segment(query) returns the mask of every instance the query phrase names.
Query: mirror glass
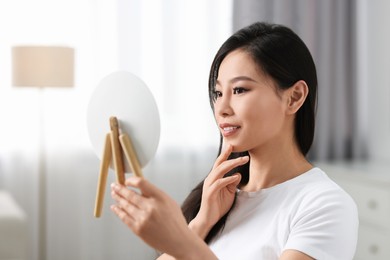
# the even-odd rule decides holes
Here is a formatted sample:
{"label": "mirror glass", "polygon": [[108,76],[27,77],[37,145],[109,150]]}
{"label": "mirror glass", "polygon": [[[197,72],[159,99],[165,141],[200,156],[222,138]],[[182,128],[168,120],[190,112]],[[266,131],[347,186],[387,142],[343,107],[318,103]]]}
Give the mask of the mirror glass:
{"label": "mirror glass", "polygon": [[[88,107],[87,114],[87,125],[89,137],[94,150],[99,159],[102,159],[105,137],[110,131],[109,119],[113,116],[117,117],[119,123],[120,133],[127,133],[131,139],[139,161],[142,168],[154,157],[158,146],[160,135],[160,121],[157,104],[151,92],[145,83],[140,78],[129,72],[123,71],[119,71],[111,74],[102,79],[92,94]],[[125,170],[126,174],[132,171],[124,158]],[[113,164],[111,163],[111,167],[113,170]]]}

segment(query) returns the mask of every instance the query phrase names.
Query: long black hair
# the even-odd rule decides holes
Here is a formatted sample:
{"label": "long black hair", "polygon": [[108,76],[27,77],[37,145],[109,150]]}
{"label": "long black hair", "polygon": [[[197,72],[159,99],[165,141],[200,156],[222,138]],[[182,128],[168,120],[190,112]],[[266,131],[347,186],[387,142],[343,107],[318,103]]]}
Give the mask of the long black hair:
{"label": "long black hair", "polygon": [[[220,65],[225,57],[233,51],[239,49],[245,51],[250,55],[261,70],[275,81],[277,86],[281,91],[289,88],[295,83],[300,80],[306,81],[309,91],[305,101],[296,114],[294,134],[296,142],[301,153],[306,155],[312,144],[314,136],[316,103],[317,99],[317,78],[315,65],[312,57],[307,47],[297,34],[287,27],[281,25],[258,22],[239,30],[225,41],[218,51],[212,63],[209,78],[209,96],[211,108],[214,110],[214,97],[215,87]],[[204,180],[193,189],[184,202],[182,206],[183,213],[188,223],[195,218],[200,208],[203,185]],[[208,243],[222,230],[229,214],[234,205],[231,208],[213,227],[210,231],[205,240]],[[242,175],[240,185],[246,184],[249,180],[249,163],[238,167],[227,173],[225,176],[238,172]],[[248,152],[231,153],[229,159],[235,158],[246,155],[249,155]],[[222,145],[222,135],[221,137],[218,155],[221,153]]]}

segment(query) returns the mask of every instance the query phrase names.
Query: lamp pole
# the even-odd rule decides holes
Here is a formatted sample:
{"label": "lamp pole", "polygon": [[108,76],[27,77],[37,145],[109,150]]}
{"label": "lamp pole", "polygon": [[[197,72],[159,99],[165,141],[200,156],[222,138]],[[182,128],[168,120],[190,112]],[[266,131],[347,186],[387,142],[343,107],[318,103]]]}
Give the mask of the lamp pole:
{"label": "lamp pole", "polygon": [[40,92],[40,124],[39,137],[40,145],[39,149],[38,170],[39,181],[38,188],[38,218],[39,231],[38,238],[39,260],[47,260],[47,236],[48,232],[47,227],[47,173],[46,156],[45,125],[44,94],[43,92],[45,87],[72,87],[74,79],[74,49],[69,47],[59,46],[16,46],[12,48],[13,74],[13,85],[23,87],[38,87]]}
{"label": "lamp pole", "polygon": [[39,150],[38,173],[39,177],[38,192],[39,214],[38,212],[39,220],[39,240],[38,244],[39,248],[39,260],[47,260],[47,252],[46,248],[47,240],[47,179],[46,156],[45,128],[44,111],[45,113],[44,106],[44,90],[42,86],[39,89],[40,94],[39,115],[40,126],[39,133]]}

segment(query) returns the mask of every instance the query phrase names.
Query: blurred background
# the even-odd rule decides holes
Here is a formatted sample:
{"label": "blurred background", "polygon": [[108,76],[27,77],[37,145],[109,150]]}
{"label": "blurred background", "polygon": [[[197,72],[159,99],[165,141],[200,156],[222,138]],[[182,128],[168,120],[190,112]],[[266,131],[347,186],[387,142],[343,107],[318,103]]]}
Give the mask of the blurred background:
{"label": "blurred background", "polygon": [[[156,99],[160,112],[162,126],[160,144],[155,157],[144,170],[145,176],[181,203],[190,190],[207,175],[217,154],[219,135],[209,105],[207,90],[209,67],[218,48],[234,31],[255,21],[265,21],[281,23],[290,27],[306,42],[316,62],[319,80],[319,99],[315,142],[308,158],[327,169],[334,169],[336,179],[348,186],[351,180],[358,180],[350,193],[359,192],[358,185],[365,185],[367,178],[374,184],[367,194],[375,194],[376,181],[381,183],[381,191],[372,210],[381,210],[383,220],[390,214],[390,163],[390,49],[390,35],[387,28],[390,23],[390,2],[385,0],[291,0],[287,1],[247,0],[114,0],[2,0],[0,4],[0,243],[0,259],[153,259],[157,254],[130,232],[109,210],[111,200],[107,189],[102,218],[93,218],[94,200],[100,162],[92,149],[86,129],[86,112],[90,96],[102,78],[117,70],[127,70],[137,75],[146,82]],[[19,45],[66,46],[74,49],[74,81],[71,88],[41,88],[13,86],[12,48]],[[373,254],[372,259],[388,259],[390,253],[380,245],[370,243],[377,237],[374,232],[373,239],[368,242],[366,255]],[[390,230],[390,224],[388,220],[374,230]],[[46,193],[43,207],[39,197],[42,187]],[[47,179],[41,188],[41,171],[45,171]],[[114,181],[114,174],[110,170],[108,183]],[[41,214],[45,217],[45,228],[42,232]],[[390,231],[385,231],[384,238],[390,240]],[[45,239],[44,247],[40,242],[43,231]],[[376,222],[369,214],[367,223]],[[372,201],[367,201],[367,211],[372,205]]]}

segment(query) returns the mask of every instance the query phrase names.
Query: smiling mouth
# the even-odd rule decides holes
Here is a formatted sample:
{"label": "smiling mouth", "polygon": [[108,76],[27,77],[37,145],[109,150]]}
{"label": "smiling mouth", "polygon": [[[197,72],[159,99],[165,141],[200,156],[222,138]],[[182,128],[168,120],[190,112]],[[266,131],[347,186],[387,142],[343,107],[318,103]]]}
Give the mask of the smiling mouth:
{"label": "smiling mouth", "polygon": [[222,128],[221,126],[222,133],[224,137],[227,137],[232,135],[236,133],[238,129],[242,128],[239,126],[223,126]]}
{"label": "smiling mouth", "polygon": [[221,129],[225,132],[229,132],[236,131],[234,130],[241,128],[238,126],[230,126],[228,127],[224,127]]}

